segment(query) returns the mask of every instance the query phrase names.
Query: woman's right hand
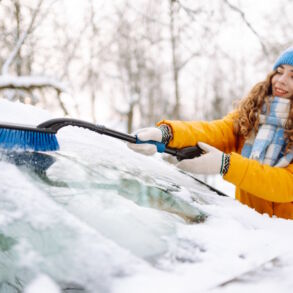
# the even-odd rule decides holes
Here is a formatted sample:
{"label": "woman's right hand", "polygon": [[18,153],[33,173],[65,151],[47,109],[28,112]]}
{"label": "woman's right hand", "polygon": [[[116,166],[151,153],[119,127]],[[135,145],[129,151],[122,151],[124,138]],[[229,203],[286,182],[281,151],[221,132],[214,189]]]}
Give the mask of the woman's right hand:
{"label": "woman's right hand", "polygon": [[[137,130],[133,135],[137,136],[137,138],[141,141],[146,141],[151,140],[159,142],[162,142],[162,132],[159,128],[155,127],[147,127],[149,128],[145,128]],[[153,144],[144,143],[142,144],[127,143],[127,146],[131,149],[137,152],[141,153],[145,155],[152,155],[156,153],[157,151],[157,147]]]}

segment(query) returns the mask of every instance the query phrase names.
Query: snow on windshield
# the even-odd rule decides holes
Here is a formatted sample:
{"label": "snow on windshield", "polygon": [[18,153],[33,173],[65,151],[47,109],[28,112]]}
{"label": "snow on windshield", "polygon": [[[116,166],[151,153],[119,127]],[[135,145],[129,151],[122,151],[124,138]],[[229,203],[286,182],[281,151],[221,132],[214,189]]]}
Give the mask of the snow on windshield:
{"label": "snow on windshield", "polygon": [[[293,224],[289,221],[261,215],[229,198],[221,197],[165,161],[158,155],[147,157],[130,151],[123,142],[82,129],[67,126],[57,133],[61,151],[41,154],[1,153],[0,170],[1,181],[0,192],[0,292],[17,292],[25,290],[30,293],[47,283],[57,292],[143,292],[209,292],[246,292],[252,286],[262,289],[287,292],[293,287],[290,272],[293,263],[291,249]],[[35,125],[52,117],[45,111],[29,106],[1,101],[0,106],[1,120]]]}

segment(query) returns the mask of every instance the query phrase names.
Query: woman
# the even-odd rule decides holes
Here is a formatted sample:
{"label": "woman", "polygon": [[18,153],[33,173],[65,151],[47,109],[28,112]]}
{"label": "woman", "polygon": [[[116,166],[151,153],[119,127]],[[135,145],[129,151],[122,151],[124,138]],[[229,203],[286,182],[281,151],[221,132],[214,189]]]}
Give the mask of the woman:
{"label": "woman", "polygon": [[[158,127],[153,127],[142,129],[137,132],[138,138],[143,141],[152,140],[163,142],[174,148],[181,148],[198,144],[206,153],[195,159],[183,160],[176,165],[180,168],[198,174],[221,174],[223,178],[236,186],[236,199],[261,213],[265,213],[288,219],[293,219],[293,46],[281,54],[274,65],[273,70],[264,81],[255,85],[246,98],[241,101],[237,109],[222,119],[210,122],[189,122],[164,120],[158,123]],[[156,146],[148,144],[129,144],[129,147],[136,151],[149,155],[156,152]]]}

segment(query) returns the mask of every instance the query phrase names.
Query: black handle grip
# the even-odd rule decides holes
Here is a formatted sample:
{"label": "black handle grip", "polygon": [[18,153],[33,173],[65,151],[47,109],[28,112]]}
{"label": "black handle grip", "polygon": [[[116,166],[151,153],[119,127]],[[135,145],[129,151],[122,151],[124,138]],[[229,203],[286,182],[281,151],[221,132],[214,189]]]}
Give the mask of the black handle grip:
{"label": "black handle grip", "polygon": [[204,152],[201,148],[196,145],[197,146],[187,147],[182,149],[178,149],[176,155],[177,160],[180,161],[186,159],[192,159],[200,156],[205,153]]}

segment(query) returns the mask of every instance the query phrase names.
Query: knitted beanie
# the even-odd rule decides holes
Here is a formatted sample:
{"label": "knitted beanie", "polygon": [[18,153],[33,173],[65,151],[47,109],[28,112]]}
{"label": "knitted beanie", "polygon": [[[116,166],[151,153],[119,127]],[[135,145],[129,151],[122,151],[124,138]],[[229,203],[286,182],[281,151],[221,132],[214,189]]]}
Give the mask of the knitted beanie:
{"label": "knitted beanie", "polygon": [[273,67],[273,70],[276,70],[280,65],[285,64],[293,66],[293,46],[291,47],[288,48],[288,49],[281,53],[281,54],[276,61]]}

